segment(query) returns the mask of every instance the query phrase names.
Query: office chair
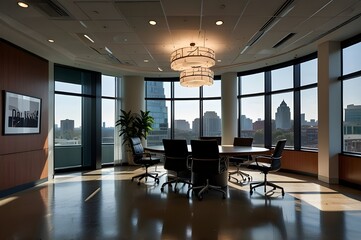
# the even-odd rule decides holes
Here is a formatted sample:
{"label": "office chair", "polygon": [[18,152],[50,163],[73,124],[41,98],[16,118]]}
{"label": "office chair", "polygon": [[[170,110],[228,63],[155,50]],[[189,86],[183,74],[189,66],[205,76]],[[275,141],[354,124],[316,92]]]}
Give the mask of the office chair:
{"label": "office chair", "polygon": [[[231,176],[235,174],[241,176],[244,183],[248,177],[248,181],[250,181],[252,177],[248,174],[240,170],[240,167],[247,162],[252,160],[252,156],[250,155],[246,156],[237,156],[229,157],[229,163],[230,163],[234,164],[237,168],[237,170],[230,172],[229,173],[228,181],[229,180],[232,178],[236,180],[238,184],[238,178]],[[252,146],[253,140],[253,138],[249,138],[235,137],[233,143],[234,146]]]}
{"label": "office chair", "polygon": [[202,136],[198,139],[203,140],[216,140],[218,145],[222,145],[222,137],[220,136]]}
{"label": "office chair", "polygon": [[179,183],[188,184],[189,188],[192,184],[190,178],[191,173],[190,170],[190,164],[188,164],[189,157],[190,155],[188,151],[187,143],[185,139],[163,139],[163,143],[165,152],[164,158],[165,156],[164,168],[167,170],[174,171],[175,175],[173,179],[166,182],[162,184],[161,191],[163,192],[166,185],[172,187],[172,183],[175,183],[174,188],[175,192],[178,192],[177,185]]}
{"label": "office chair", "polygon": [[148,177],[149,177],[153,178],[158,185],[159,183],[158,173],[149,173],[148,171],[148,167],[158,164],[160,162],[160,158],[155,157],[153,156],[149,153],[144,152],[144,149],[141,143],[141,141],[139,137],[133,137],[131,138],[130,139],[130,143],[132,150],[134,163],[137,164],[141,165],[146,168],[145,169],[145,173],[132,177],[132,182],[135,178],[139,178],[138,181],[138,185],[140,185],[140,182],[144,177],[146,182]]}
{"label": "office chair", "polygon": [[[267,186],[270,186],[274,188],[268,192],[270,192],[276,189],[277,188],[281,189],[282,193],[282,196],[284,196],[284,189],[281,187],[271,182],[267,181],[267,174],[270,172],[274,172],[278,171],[281,167],[281,161],[282,153],[286,143],[286,139],[283,139],[278,141],[276,146],[272,154],[270,155],[260,155],[255,158],[255,162],[249,165],[248,166],[249,169],[261,171],[264,175],[264,180],[263,182],[255,183],[251,183],[250,186],[250,195],[252,195],[254,190],[258,187],[263,186],[264,186],[264,191],[265,195],[267,194],[266,189]],[[269,161],[269,163],[263,162],[258,161],[260,160],[264,160]]]}
{"label": "office chair", "polygon": [[227,170],[227,168],[225,160],[219,156],[219,152],[217,140],[212,140],[191,140],[192,156],[191,170],[194,175],[195,173],[199,179],[205,180],[205,185],[197,186],[193,185],[192,187],[188,189],[187,196],[189,197],[190,191],[199,190],[197,195],[199,200],[203,200],[203,192],[210,190],[214,190],[218,191],[222,193],[225,200],[226,196],[226,193],[221,186],[216,186],[209,184],[209,179]]}

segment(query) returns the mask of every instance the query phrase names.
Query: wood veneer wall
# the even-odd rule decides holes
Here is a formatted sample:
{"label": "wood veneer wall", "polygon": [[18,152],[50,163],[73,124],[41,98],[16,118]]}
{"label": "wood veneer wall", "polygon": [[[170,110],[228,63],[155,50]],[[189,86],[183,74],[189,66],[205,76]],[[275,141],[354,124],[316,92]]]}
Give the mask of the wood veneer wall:
{"label": "wood veneer wall", "polygon": [[3,120],[4,122],[3,111],[4,91],[8,91],[31,96],[36,97],[41,99],[41,130],[40,134],[19,135],[3,135],[3,129],[1,129],[0,142],[0,196],[6,192],[11,192],[12,189],[20,189],[22,186],[33,185],[39,182],[47,180],[48,176],[48,144],[47,140],[48,132],[48,69],[48,61],[43,59],[5,41],[6,40],[0,39],[0,89],[1,93],[0,104],[1,108],[0,127],[3,128]]}
{"label": "wood veneer wall", "polygon": [[347,155],[339,154],[339,178],[342,183],[342,181],[344,182],[354,184],[361,188],[361,158],[359,157]]}
{"label": "wood veneer wall", "polygon": [[318,152],[300,151],[288,150],[284,150],[282,156],[282,169],[306,174],[313,175],[317,176],[318,172]]}

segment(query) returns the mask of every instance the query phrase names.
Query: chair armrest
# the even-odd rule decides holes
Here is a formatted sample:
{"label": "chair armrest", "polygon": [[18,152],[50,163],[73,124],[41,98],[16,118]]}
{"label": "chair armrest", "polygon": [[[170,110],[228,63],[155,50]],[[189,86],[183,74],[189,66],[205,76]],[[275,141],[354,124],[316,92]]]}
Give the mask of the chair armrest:
{"label": "chair armrest", "polygon": [[255,157],[255,161],[258,166],[258,162],[260,159],[267,160],[266,162],[270,163],[272,160],[273,159],[271,155],[258,155]]}
{"label": "chair armrest", "polygon": [[191,168],[192,162],[192,155],[188,155],[187,158],[186,164],[187,162],[187,167],[190,171]]}

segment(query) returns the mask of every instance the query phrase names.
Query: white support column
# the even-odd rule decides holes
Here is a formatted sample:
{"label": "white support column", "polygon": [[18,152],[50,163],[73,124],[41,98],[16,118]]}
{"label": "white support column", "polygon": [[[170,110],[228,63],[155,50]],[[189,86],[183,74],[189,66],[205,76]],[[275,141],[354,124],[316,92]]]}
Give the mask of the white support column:
{"label": "white support column", "polygon": [[[126,111],[130,111],[130,110],[134,113],[139,113],[141,109],[143,112],[145,109],[145,86],[144,77],[140,76],[124,76],[122,82],[122,110]],[[125,148],[123,145],[122,156],[123,162],[127,162],[131,164],[133,162],[128,159]]]}
{"label": "white support column", "polygon": [[341,101],[341,82],[337,79],[341,74],[341,51],[339,42],[326,42],[318,45],[318,144],[319,148],[318,155],[318,179],[328,183],[338,183],[338,155],[341,151],[341,134],[342,120],[340,116],[342,110]]}
{"label": "white support column", "polygon": [[233,140],[237,135],[237,74],[232,72],[233,73],[226,73],[222,74],[221,79],[221,107],[222,111],[221,115],[222,123],[222,144],[229,145],[233,144]]}

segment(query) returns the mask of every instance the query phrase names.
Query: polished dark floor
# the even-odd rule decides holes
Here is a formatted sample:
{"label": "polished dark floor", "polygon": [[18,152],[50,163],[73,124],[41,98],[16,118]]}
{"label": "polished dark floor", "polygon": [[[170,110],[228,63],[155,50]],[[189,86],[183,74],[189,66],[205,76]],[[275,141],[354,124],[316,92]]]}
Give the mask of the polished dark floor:
{"label": "polished dark floor", "polygon": [[[222,199],[222,195],[217,192],[208,192],[200,202],[194,195],[190,200],[186,196],[187,187],[181,188],[179,194],[168,188],[162,193],[160,187],[167,177],[163,168],[159,165],[156,170],[162,175],[159,186],[151,181],[139,184],[131,181],[131,177],[144,170],[136,167],[126,167],[106,168],[101,170],[75,174],[59,175],[53,180],[29,190],[21,192],[0,200],[0,239],[159,239],[225,239],[328,239],[361,239],[361,192],[337,185],[322,184],[313,178],[282,173],[271,175],[269,179],[284,187],[286,194],[283,199],[278,189],[272,196],[265,198],[261,188],[250,197],[249,192],[249,184],[242,185],[229,182],[227,199]],[[250,172],[255,180],[261,180],[263,176],[255,172]]]}

